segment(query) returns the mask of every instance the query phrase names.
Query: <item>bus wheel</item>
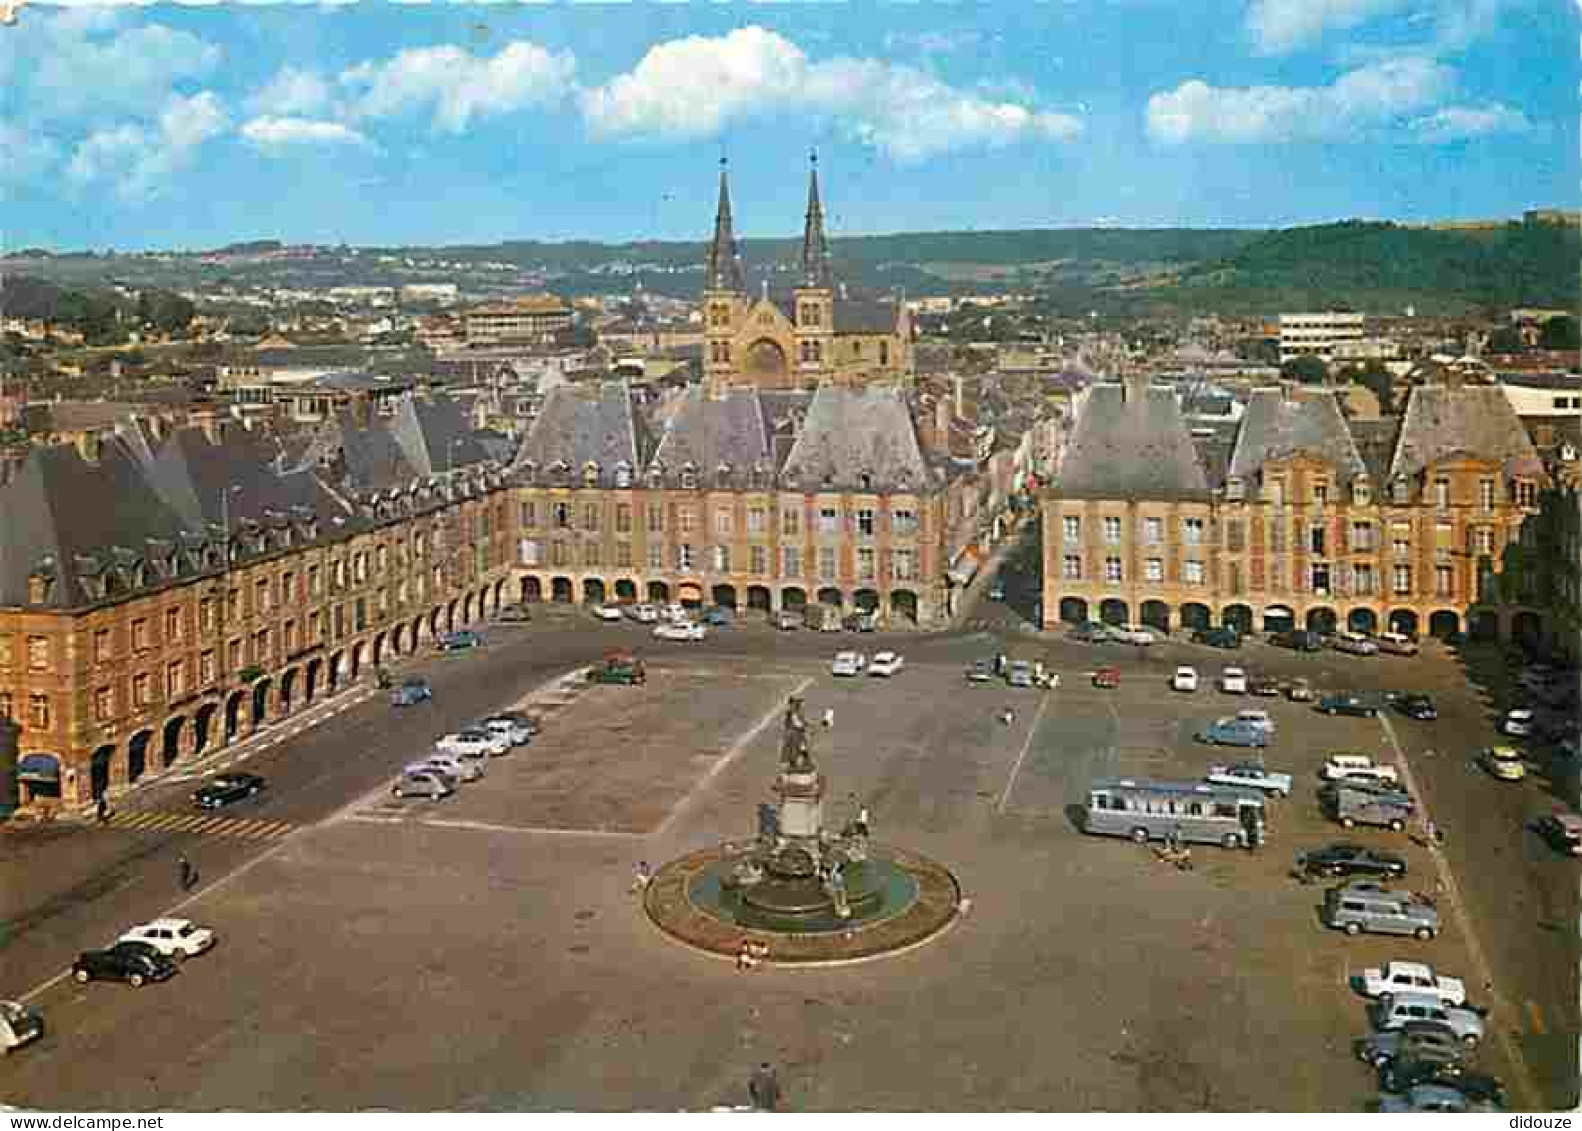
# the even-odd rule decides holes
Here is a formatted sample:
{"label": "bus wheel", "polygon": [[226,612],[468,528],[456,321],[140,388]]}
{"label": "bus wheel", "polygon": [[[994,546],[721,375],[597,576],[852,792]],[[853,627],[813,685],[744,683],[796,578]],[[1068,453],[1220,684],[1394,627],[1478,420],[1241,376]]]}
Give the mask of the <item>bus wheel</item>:
{"label": "bus wheel", "polygon": [[1222,846],[1228,849],[1234,849],[1240,847],[1241,842],[1238,834],[1234,833],[1226,833],[1222,839]]}
{"label": "bus wheel", "polygon": [[1149,833],[1147,829],[1143,827],[1137,827],[1132,830],[1131,836],[1134,841],[1139,844],[1146,844],[1149,839]]}

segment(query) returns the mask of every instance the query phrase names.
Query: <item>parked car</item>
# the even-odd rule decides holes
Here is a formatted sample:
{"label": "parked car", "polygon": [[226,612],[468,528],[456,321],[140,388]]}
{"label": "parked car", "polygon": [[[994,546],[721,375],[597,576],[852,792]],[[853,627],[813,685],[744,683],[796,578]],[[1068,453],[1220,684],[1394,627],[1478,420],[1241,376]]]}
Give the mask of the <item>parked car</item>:
{"label": "parked car", "polygon": [[781,610],[775,617],[775,627],[782,631],[790,631],[800,629],[803,624],[803,617],[790,610]]}
{"label": "parked car", "polygon": [[458,782],[474,781],[484,776],[489,755],[486,748],[475,753],[461,753],[436,749],[424,758],[407,766],[405,770],[422,769],[435,770]]}
{"label": "parked car", "polygon": [[1330,645],[1333,650],[1355,655],[1366,656],[1377,655],[1380,646],[1373,640],[1357,632],[1342,630],[1334,634],[1330,639]]}
{"label": "parked car", "polygon": [[1266,710],[1252,708],[1237,710],[1234,718],[1237,722],[1246,723],[1261,728],[1272,738],[1276,730],[1275,722]]}
{"label": "parked car", "polygon": [[1321,807],[1344,828],[1351,829],[1360,824],[1387,828],[1402,832],[1415,813],[1415,803],[1409,794],[1388,782],[1339,779],[1320,788],[1319,797]]}
{"label": "parked car", "polygon": [[1247,689],[1247,679],[1245,671],[1239,667],[1225,667],[1221,673],[1218,681],[1220,692],[1228,694],[1245,694]]}
{"label": "parked car", "polygon": [[593,606],[592,613],[594,617],[603,621],[617,623],[624,619],[624,611],[618,604],[610,603],[604,603]]}
{"label": "parked car", "polygon": [[892,651],[881,651],[874,656],[872,661],[868,666],[868,675],[879,677],[888,677],[892,676],[901,670],[904,664],[903,657],[899,653]]}
{"label": "parked car", "polygon": [[95,980],[124,981],[137,988],[146,983],[166,980],[178,972],[176,963],[147,942],[126,941],[116,943],[106,949],[81,952],[71,969],[74,978],[80,985]]}
{"label": "parked car", "polygon": [[1322,648],[1322,640],[1318,633],[1306,630],[1289,630],[1271,634],[1269,640],[1271,644],[1301,652],[1319,652]]}
{"label": "parked car", "polygon": [[1298,677],[1290,680],[1286,687],[1286,695],[1289,700],[1295,702],[1311,702],[1315,696],[1310,682],[1305,678]]}
{"label": "parked car", "polygon": [[652,624],[658,622],[660,615],[659,607],[651,603],[644,602],[631,605],[626,608],[625,614],[629,619],[642,624]]}
{"label": "parked car", "polygon": [[1396,1062],[1427,1062],[1450,1068],[1461,1065],[1467,1054],[1466,1048],[1449,1026],[1430,1021],[1413,1021],[1388,1031],[1375,1031],[1354,1043],[1354,1050],[1359,1059],[1381,1070]]}
{"label": "parked car", "polygon": [[207,810],[217,809],[256,796],[268,786],[265,779],[258,775],[245,772],[232,772],[219,775],[193,792],[192,799],[197,808]]}
{"label": "parked car", "polygon": [[687,621],[673,621],[656,625],[652,634],[655,638],[680,641],[700,641],[706,639],[708,629],[704,624]]}
{"label": "parked car", "polygon": [[1471,1111],[1494,1112],[1506,1110],[1508,1102],[1503,1086],[1497,1078],[1487,1074],[1466,1071],[1464,1061],[1449,1061],[1423,1055],[1415,1049],[1406,1056],[1398,1056],[1380,1070],[1380,1089],[1386,1093],[1409,1093],[1418,1087],[1431,1086],[1453,1090],[1467,1101]]}
{"label": "parked car", "polygon": [[1262,697],[1279,697],[1283,687],[1281,680],[1276,677],[1267,675],[1251,676],[1247,682],[1247,690],[1249,694]]}
{"label": "parked car", "polygon": [[1072,629],[1069,635],[1072,640],[1085,643],[1098,644],[1114,641],[1118,639],[1109,626],[1096,622],[1089,622],[1078,625]]}
{"label": "parked car", "polygon": [[515,603],[501,607],[495,615],[495,620],[501,623],[529,623],[533,619],[529,606],[523,603]]}
{"label": "parked car", "polygon": [[1379,1000],[1369,1010],[1374,1029],[1385,1031],[1400,1027],[1409,1021],[1434,1021],[1448,1026],[1467,1047],[1475,1047],[1483,1038],[1485,1032],[1484,1017],[1477,1011],[1461,1006],[1448,1004],[1438,996],[1423,993],[1399,992]]}
{"label": "parked car", "polygon": [[1511,709],[1504,717],[1497,728],[1499,732],[1509,737],[1523,738],[1533,736],[1536,724],[1535,712],[1529,709]]}
{"label": "parked car", "polygon": [[45,1026],[41,1013],[16,1001],[0,1000],[0,1052],[7,1055],[13,1051],[41,1038],[44,1034]]}
{"label": "parked car", "polygon": [[1126,624],[1113,629],[1112,636],[1120,643],[1142,646],[1149,646],[1156,642],[1156,632],[1148,627]]}
{"label": "parked car", "polygon": [[1411,637],[1402,633],[1388,631],[1380,634],[1376,639],[1378,651],[1394,655],[1413,656],[1418,654],[1419,648],[1417,641]]}
{"label": "parked car", "polygon": [[1171,685],[1173,690],[1181,692],[1196,692],[1199,685],[1199,677],[1196,669],[1190,666],[1178,666],[1172,678]]}
{"label": "parked car", "polygon": [[515,718],[502,715],[492,715],[478,721],[477,727],[502,740],[510,747],[518,747],[530,743],[532,732],[526,724]]}
{"label": "parked car", "polygon": [[444,735],[434,744],[438,751],[460,757],[468,756],[484,758],[506,754],[510,746],[509,738],[482,727],[474,727]]}
{"label": "parked car", "polygon": [[969,683],[986,684],[992,682],[996,679],[996,666],[994,660],[980,659],[975,661],[966,669],[965,678]]}
{"label": "parked car", "polygon": [[1510,781],[1522,781],[1526,775],[1525,761],[1520,750],[1508,745],[1497,745],[1484,748],[1478,755],[1478,762],[1489,775],[1497,780]]}
{"label": "parked car", "polygon": [[421,797],[432,799],[440,799],[454,793],[454,785],[447,777],[439,772],[421,769],[413,769],[402,773],[392,787],[392,795],[398,798]]}
{"label": "parked car", "polygon": [[508,720],[520,726],[530,737],[539,733],[542,728],[542,722],[539,716],[525,711],[511,709],[497,712],[483,721],[487,723],[493,720]]}
{"label": "parked car", "polygon": [[1321,773],[1324,778],[1331,781],[1346,779],[1389,782],[1394,783],[1398,781],[1398,772],[1395,767],[1375,763],[1369,756],[1358,753],[1336,752],[1327,758]]}
{"label": "parked car", "polygon": [[1463,1005],[1466,1000],[1465,985],[1460,979],[1439,975],[1427,964],[1412,961],[1394,960],[1381,967],[1365,968],[1358,979],[1361,991],[1366,997],[1384,1000],[1395,994],[1410,993],[1434,997],[1450,1005]]}
{"label": "parked car", "polygon": [[1325,924],[1351,935],[1370,933],[1410,935],[1422,940],[1432,939],[1440,930],[1440,917],[1432,902],[1414,892],[1399,892],[1373,885],[1352,884],[1330,889],[1325,894],[1323,914]]}
{"label": "parked car", "polygon": [[844,650],[836,654],[831,665],[831,674],[840,677],[854,677],[861,674],[866,666],[866,657],[860,652],[849,650]]}
{"label": "parked car", "polygon": [[734,623],[735,613],[729,607],[716,605],[709,608],[703,613],[702,622],[707,625],[714,627],[729,627]]}
{"label": "parked car", "polygon": [[1217,746],[1222,745],[1262,749],[1268,745],[1269,735],[1263,728],[1231,717],[1223,717],[1201,728],[1196,735],[1198,741]]}
{"label": "parked car", "polygon": [[1334,842],[1319,849],[1300,854],[1297,858],[1298,865],[1308,874],[1334,877],[1369,876],[1393,878],[1407,874],[1407,863],[1402,857],[1394,853],[1378,850],[1348,842]]}
{"label": "parked car", "polygon": [[162,954],[179,961],[202,953],[212,947],[217,940],[213,931],[182,918],[159,918],[132,928],[122,934],[116,942],[142,942],[152,946]]}
{"label": "parked car", "polygon": [[1317,709],[1328,715],[1344,715],[1369,718],[1376,717],[1379,712],[1379,706],[1375,700],[1354,692],[1342,692],[1324,696],[1318,701]]}
{"label": "parked car", "polygon": [[1432,721],[1438,718],[1437,709],[1430,695],[1419,693],[1404,693],[1394,697],[1392,704],[1399,713],[1418,721]]}
{"label": "parked car", "polygon": [[1241,647],[1241,634],[1235,629],[1230,626],[1198,630],[1193,633],[1191,638],[1192,642],[1218,648],[1232,650]]}
{"label": "parked car", "polygon": [[1093,686],[1100,689],[1114,689],[1119,687],[1121,682],[1121,673],[1119,669],[1111,665],[1106,665],[1098,668],[1094,673],[1092,678]]}
{"label": "parked car", "polygon": [[1429,1113],[1467,1113],[1476,1110],[1471,1100],[1458,1090],[1438,1084],[1426,1084],[1413,1087],[1403,1095],[1381,1094],[1377,1111],[1382,1114]]}
{"label": "parked car", "polygon": [[988,592],[988,600],[995,602],[1003,602],[1006,597],[1006,592],[1003,583],[996,581],[990,588]]}
{"label": "parked car", "polygon": [[461,630],[445,634],[438,641],[436,647],[439,652],[449,652],[472,649],[482,646],[483,640],[482,635],[472,630]]}
{"label": "parked car", "polygon": [[588,668],[588,678],[591,683],[601,684],[640,685],[646,683],[646,669],[643,661],[634,654],[626,651],[613,651],[606,654],[600,663]]}
{"label": "parked car", "polygon": [[1567,813],[1555,813],[1539,818],[1534,824],[1534,829],[1557,851],[1570,856],[1582,856],[1582,817]]}
{"label": "parked car", "polygon": [[1289,796],[1293,778],[1290,774],[1272,771],[1255,762],[1239,762],[1228,764],[1210,766],[1204,779],[1211,784],[1237,786],[1256,789],[1273,798],[1284,798]]}
{"label": "parked car", "polygon": [[419,677],[407,678],[390,693],[390,704],[394,707],[405,707],[432,700],[432,690],[427,680]]}

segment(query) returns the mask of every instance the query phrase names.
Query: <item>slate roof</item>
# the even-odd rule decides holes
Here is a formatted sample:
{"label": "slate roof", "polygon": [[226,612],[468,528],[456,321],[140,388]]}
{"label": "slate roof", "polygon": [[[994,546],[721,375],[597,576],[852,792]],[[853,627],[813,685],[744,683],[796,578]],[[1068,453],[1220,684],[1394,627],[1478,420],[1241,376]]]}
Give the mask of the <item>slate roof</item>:
{"label": "slate roof", "polygon": [[1248,401],[1228,474],[1252,482],[1266,462],[1304,453],[1319,457],[1333,466],[1341,479],[1348,481],[1367,469],[1353,441],[1335,395],[1326,391],[1263,388],[1254,390]]}
{"label": "slate roof", "polygon": [[579,483],[583,467],[590,462],[598,466],[601,485],[613,485],[616,466],[624,461],[636,476],[642,469],[646,435],[633,408],[630,386],[624,379],[577,385],[562,385],[550,390],[518,450],[515,466],[519,468],[531,461],[542,472],[562,461],[570,466]]}
{"label": "slate roof", "polygon": [[1369,420],[1354,419],[1349,422],[1351,435],[1371,479],[1378,483],[1384,482],[1388,473],[1402,419],[1398,415]]}
{"label": "slate roof", "polygon": [[922,489],[929,484],[928,469],[907,406],[899,391],[883,387],[849,388],[824,384],[812,396],[800,434],[793,445],[783,469],[783,476],[796,478],[800,489],[898,491]]}
{"label": "slate roof", "polygon": [[1075,423],[1056,484],[1061,495],[1077,498],[1119,499],[1126,498],[1173,499],[1207,498],[1210,488],[1172,388],[1150,388],[1128,397],[1119,383],[1091,385],[1077,411]]}
{"label": "slate roof", "polygon": [[1431,464],[1459,452],[1502,461],[1510,473],[1537,474],[1542,468],[1531,440],[1500,386],[1469,386],[1421,385],[1411,390],[1390,471],[1390,478],[1415,476]]}
{"label": "slate roof", "polygon": [[695,387],[686,391],[660,438],[652,461],[662,463],[668,471],[690,464],[715,485],[723,485],[715,473],[722,465],[732,469],[728,482],[745,481],[755,464],[772,474],[774,468],[768,423],[756,389],[732,389],[717,397],[708,396],[702,388]]}
{"label": "slate roof", "polygon": [[388,426],[395,441],[412,467],[423,477],[438,474],[490,459],[489,453],[460,405],[449,397],[431,397],[405,396],[400,400]]}

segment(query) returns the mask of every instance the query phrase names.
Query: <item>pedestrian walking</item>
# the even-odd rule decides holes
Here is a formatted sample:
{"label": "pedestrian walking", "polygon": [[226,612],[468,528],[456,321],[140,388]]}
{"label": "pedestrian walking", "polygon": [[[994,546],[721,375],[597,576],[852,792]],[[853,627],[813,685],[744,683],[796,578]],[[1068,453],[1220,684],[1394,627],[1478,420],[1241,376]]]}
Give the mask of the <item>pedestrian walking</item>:
{"label": "pedestrian walking", "polygon": [[826,729],[832,729],[834,722],[834,713],[833,708],[826,708],[823,713],[822,719],[823,725]]}
{"label": "pedestrian walking", "polygon": [[185,854],[181,854],[178,860],[178,876],[180,885],[184,891],[189,891],[198,883],[198,871]]}
{"label": "pedestrian walking", "polygon": [[102,826],[108,823],[110,816],[110,811],[107,799],[102,793],[96,798],[96,819],[98,824]]}
{"label": "pedestrian walking", "polygon": [[634,868],[633,880],[628,892],[635,894],[644,891],[651,881],[652,875],[650,866],[645,859],[637,863]]}
{"label": "pedestrian walking", "polygon": [[871,813],[868,804],[864,803],[859,805],[854,824],[855,831],[864,838],[870,837],[871,821]]}
{"label": "pedestrian walking", "polygon": [[748,1089],[754,1109],[760,1111],[777,1111],[781,1101],[781,1091],[776,1071],[768,1062],[763,1062],[752,1074],[749,1080]]}

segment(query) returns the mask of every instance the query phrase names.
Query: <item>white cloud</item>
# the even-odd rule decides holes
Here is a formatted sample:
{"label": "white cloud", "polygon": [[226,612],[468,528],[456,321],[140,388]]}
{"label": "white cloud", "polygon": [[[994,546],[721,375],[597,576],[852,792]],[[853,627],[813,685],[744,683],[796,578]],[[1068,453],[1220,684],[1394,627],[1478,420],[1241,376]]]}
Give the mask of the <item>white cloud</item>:
{"label": "white cloud", "polygon": [[506,113],[534,106],[553,104],[566,96],[572,86],[576,62],[570,54],[552,53],[530,42],[516,40],[491,57],[479,57],[453,45],[405,50],[383,63],[364,63],[341,74],[340,81],[354,96],[349,112],[353,118],[387,117],[417,110],[432,110],[436,126],[450,132],[462,132],[474,116]]}
{"label": "white cloud", "polygon": [[35,131],[4,120],[0,120],[0,152],[5,154],[4,160],[0,160],[0,183],[23,183],[42,175],[54,166],[60,157],[60,151],[53,141]]}
{"label": "white cloud", "polygon": [[1309,44],[1330,30],[1350,30],[1384,14],[1391,14],[1407,6],[1412,0],[1253,0],[1246,13],[1245,23],[1257,49],[1264,54],[1281,54]]}
{"label": "white cloud", "polygon": [[[131,113],[151,110],[164,102],[179,81],[203,78],[217,67],[223,55],[219,47],[192,34],[156,24],[120,28],[116,15],[90,9],[71,9],[41,22],[29,61],[17,63],[16,87],[33,116],[56,121],[110,112]],[[36,14],[28,10],[18,23],[27,24]]]}
{"label": "white cloud", "polygon": [[1499,133],[1523,133],[1533,129],[1533,123],[1519,111],[1500,103],[1493,103],[1481,106],[1450,106],[1418,119],[1410,126],[1416,139],[1426,144],[1446,144],[1479,138]]}
{"label": "white cloud", "polygon": [[983,34],[975,29],[952,31],[892,32],[887,34],[884,41],[885,48],[892,51],[909,49],[925,55],[950,54],[978,45],[983,40]]}
{"label": "white cloud", "polygon": [[112,181],[119,196],[138,203],[158,197],[174,176],[187,167],[198,148],[224,131],[228,118],[218,97],[209,91],[189,97],[172,95],[153,124],[125,123],[95,131],[77,146],[66,171],[69,178],[81,186],[97,181]]}
{"label": "white cloud", "polygon": [[265,86],[250,96],[246,105],[254,113],[263,116],[288,116],[317,114],[332,109],[333,103],[331,86],[318,74],[287,65],[280,70]]}
{"label": "white cloud", "polygon": [[816,63],[787,38],[757,26],[739,29],[719,38],[695,36],[662,43],[650,49],[632,70],[582,94],[582,109],[595,135],[686,139],[709,136],[728,126],[777,112],[824,114],[836,130],[900,160],[911,161],[973,145],[1000,146],[1027,139],[1069,139],[1082,132],[1079,118],[1010,101],[998,101],[952,87],[918,69],[870,59],[836,58]]}
{"label": "white cloud", "polygon": [[243,124],[239,131],[245,140],[262,150],[273,151],[303,145],[349,145],[361,147],[371,147],[369,139],[358,131],[338,122],[326,120],[295,117],[266,117],[254,118]]}
{"label": "white cloud", "polygon": [[1456,82],[1454,69],[1432,60],[1415,57],[1384,62],[1346,72],[1328,87],[1259,86],[1242,88],[1217,88],[1197,79],[1186,82],[1171,91],[1155,93],[1148,101],[1146,113],[1148,135],[1166,144],[1200,142],[1233,144],[1303,140],[1362,140],[1406,115],[1422,113],[1447,96]]}

